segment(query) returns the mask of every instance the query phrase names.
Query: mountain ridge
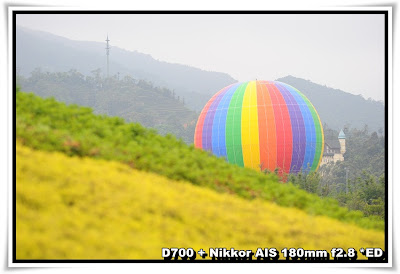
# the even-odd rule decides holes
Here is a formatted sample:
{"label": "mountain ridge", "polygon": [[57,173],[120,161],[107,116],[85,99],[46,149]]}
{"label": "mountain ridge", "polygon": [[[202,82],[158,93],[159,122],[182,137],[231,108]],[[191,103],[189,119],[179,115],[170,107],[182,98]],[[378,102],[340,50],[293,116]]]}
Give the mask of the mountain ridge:
{"label": "mountain ridge", "polygon": [[360,95],[355,95],[342,90],[320,85],[308,80],[289,75],[288,76],[276,79],[277,80],[293,86],[305,95],[312,103],[316,109],[321,119],[322,124],[330,128],[338,130],[353,127],[362,129],[366,124],[371,131],[383,131],[385,125],[384,121],[385,110],[383,102],[367,99]]}
{"label": "mountain ridge", "polygon": [[[143,79],[158,87],[165,87],[171,90],[178,96],[185,99],[185,106],[197,112],[201,111],[210,98],[219,90],[237,81],[226,73],[207,71],[185,65],[156,60],[149,54],[140,53],[136,51],[130,51],[116,47],[112,47],[110,57],[110,75],[117,77],[129,75],[136,79]],[[17,26],[16,30],[17,66],[19,73],[26,76],[37,67],[42,67],[43,70],[52,72],[56,71],[63,72],[75,69],[84,74],[90,76],[99,72],[97,68],[106,68],[104,44],[97,42],[71,40],[67,38],[41,31],[36,31]],[[359,95],[354,95],[339,89],[332,88],[290,75],[275,80],[281,81],[293,86],[306,95],[316,108],[320,116],[322,124],[327,127],[339,130],[348,127],[363,128],[366,124],[371,131],[383,132],[384,126],[384,106],[382,102],[366,99]]]}
{"label": "mountain ridge", "polygon": [[[187,104],[195,110],[200,110],[204,106],[202,102],[211,96],[215,91],[220,89],[237,81],[227,74],[222,72],[218,72],[208,71],[185,65],[156,60],[151,55],[140,53],[137,51],[130,51],[116,47],[111,44],[110,59],[110,75],[115,75],[119,73],[123,76],[130,75],[137,79],[141,79],[152,82],[155,86],[163,86],[175,91],[180,96],[188,94]],[[67,38],[41,31],[31,30],[27,28],[17,26],[16,30],[17,66],[21,75],[28,76],[31,71],[38,67],[40,67],[51,72],[58,72],[67,71],[71,69],[76,69],[86,75],[90,75],[92,71],[100,68],[106,72],[106,62],[104,44],[97,42],[71,40]]]}

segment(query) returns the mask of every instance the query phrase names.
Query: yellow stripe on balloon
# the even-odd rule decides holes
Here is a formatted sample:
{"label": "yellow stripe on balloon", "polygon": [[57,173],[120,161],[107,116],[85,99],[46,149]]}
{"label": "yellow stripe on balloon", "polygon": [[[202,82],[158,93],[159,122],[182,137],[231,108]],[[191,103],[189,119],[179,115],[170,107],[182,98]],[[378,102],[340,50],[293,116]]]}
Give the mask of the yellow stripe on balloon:
{"label": "yellow stripe on balloon", "polygon": [[247,86],[244,96],[242,106],[241,128],[242,146],[244,165],[253,169],[259,170],[260,159],[259,144],[258,117],[257,98],[256,81],[251,81]]}

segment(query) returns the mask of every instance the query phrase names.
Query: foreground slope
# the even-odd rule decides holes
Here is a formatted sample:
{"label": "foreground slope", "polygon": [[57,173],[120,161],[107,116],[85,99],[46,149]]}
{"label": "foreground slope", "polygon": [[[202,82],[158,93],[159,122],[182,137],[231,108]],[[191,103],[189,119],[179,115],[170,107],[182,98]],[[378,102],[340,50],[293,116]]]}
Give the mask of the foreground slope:
{"label": "foreground slope", "polygon": [[334,247],[353,248],[357,250],[362,247],[384,247],[384,233],[372,230],[368,230],[322,216],[311,216],[298,209],[281,207],[275,204],[258,199],[251,201],[227,194],[220,193],[185,182],[177,182],[161,176],[131,169],[126,165],[116,162],[86,158],[70,157],[58,152],[35,151],[17,143],[16,154],[17,165],[16,212],[16,252],[19,259],[161,259],[161,247],[191,247],[197,250],[201,248],[220,247],[255,250],[259,247],[275,247],[279,249],[286,247],[301,247],[305,249],[324,249],[329,250]]}
{"label": "foreground slope", "polygon": [[78,107],[73,105],[67,106],[52,99],[43,99],[32,94],[17,92],[16,97],[16,131],[17,139],[27,146],[37,149],[51,151],[59,151],[68,155],[85,156],[118,161],[140,170],[156,173],[174,180],[182,180],[220,192],[230,193],[250,200],[257,198],[273,202],[279,205],[301,209],[310,214],[328,216],[344,222],[353,223],[365,228],[384,229],[384,222],[378,218],[370,217],[364,217],[362,212],[356,211],[350,211],[346,208],[338,206],[338,201],[331,199],[322,199],[315,195],[299,189],[293,185],[280,183],[274,174],[266,174],[227,163],[225,159],[212,156],[208,152],[199,150],[187,145],[171,136],[160,136],[138,124],[124,123],[122,119],[96,115],[88,108]]}

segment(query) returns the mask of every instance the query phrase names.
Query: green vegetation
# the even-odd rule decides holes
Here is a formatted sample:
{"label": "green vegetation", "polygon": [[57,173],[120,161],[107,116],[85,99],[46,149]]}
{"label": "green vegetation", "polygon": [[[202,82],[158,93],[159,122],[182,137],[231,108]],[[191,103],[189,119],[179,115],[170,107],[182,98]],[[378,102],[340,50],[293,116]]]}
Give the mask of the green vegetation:
{"label": "green vegetation", "polygon": [[319,172],[315,171],[307,173],[300,172],[296,174],[289,174],[288,177],[288,182],[290,182],[297,186],[301,189],[305,190],[310,193],[318,194],[319,196],[323,196],[322,193],[324,193],[325,189],[320,185],[321,176]]}
{"label": "green vegetation", "polygon": [[[161,259],[161,247],[191,247],[196,250],[207,247],[230,247],[247,250],[255,250],[259,247],[274,247],[280,250],[286,247],[301,247],[306,249],[329,250],[334,247],[353,248],[357,250],[362,247],[369,246],[384,248],[384,231],[368,230],[322,216],[311,216],[296,208],[284,208],[267,201],[256,199],[252,201],[241,199],[235,195],[223,194],[182,181],[177,182],[158,175],[136,170],[117,162],[76,157],[70,157],[58,152],[47,152],[33,150],[17,143],[16,152],[17,167],[16,204],[16,259]],[[363,255],[359,253],[359,259],[366,259]]]}
{"label": "green vegetation", "polygon": [[185,106],[185,98],[176,95],[174,91],[163,88],[154,87],[152,83],[142,80],[138,80],[126,75],[121,79],[117,76],[107,78],[101,77],[101,70],[93,70],[91,76],[85,76],[81,73],[75,70],[71,70],[67,72],[46,73],[39,69],[35,69],[29,78],[18,76],[17,80],[24,91],[30,91],[44,98],[53,97],[58,101],[64,102],[68,104],[76,104],[93,108],[95,113],[121,117],[128,122],[136,122],[146,127],[155,129],[162,135],[170,133],[182,139],[187,143],[192,143],[198,114]]}
{"label": "green vegetation", "polygon": [[375,217],[364,217],[360,211],[350,211],[346,208],[339,207],[338,202],[332,199],[321,199],[317,195],[308,193],[291,184],[281,184],[275,174],[265,174],[248,169],[229,164],[223,159],[215,157],[204,151],[198,150],[190,146],[170,135],[164,137],[156,134],[153,130],[148,130],[138,124],[126,123],[120,118],[94,115],[89,108],[79,107],[75,105],[67,106],[52,99],[43,99],[32,94],[18,92],[16,106],[17,138],[22,144],[37,149],[51,151],[59,151],[68,155],[85,156],[122,162],[140,170],[148,171],[162,175],[174,180],[184,180],[193,184],[213,189],[219,192],[234,194],[246,199],[259,198],[263,200],[270,201],[282,206],[293,207],[304,210],[307,214],[328,216],[349,223],[353,223],[365,228],[384,229],[384,222]]}
{"label": "green vegetation", "polygon": [[[385,137],[374,132],[370,134],[366,126],[362,130],[354,129],[345,129],[346,139],[346,151],[343,162],[330,163],[321,167],[317,173],[290,175],[289,181],[303,189],[311,193],[315,193],[322,197],[328,197],[333,198],[338,201],[340,206],[344,206],[352,210],[360,210],[367,216],[376,216],[383,220],[385,216]],[[339,132],[329,129],[324,129],[326,137],[337,138]]]}

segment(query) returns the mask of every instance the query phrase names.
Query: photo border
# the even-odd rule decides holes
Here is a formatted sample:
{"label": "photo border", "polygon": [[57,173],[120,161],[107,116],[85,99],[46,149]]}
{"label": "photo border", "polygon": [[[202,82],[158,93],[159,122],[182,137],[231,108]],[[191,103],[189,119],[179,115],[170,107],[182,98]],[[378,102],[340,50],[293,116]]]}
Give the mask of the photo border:
{"label": "photo border", "polygon": [[[220,263],[283,264],[310,264],[322,266],[348,266],[392,267],[392,182],[392,151],[388,149],[392,147],[392,129],[393,125],[392,114],[392,7],[354,7],[295,10],[100,10],[75,8],[33,7],[9,7],[9,38],[9,91],[13,95],[8,97],[12,107],[12,151],[8,151],[9,163],[12,163],[12,171],[11,178],[12,186],[9,191],[9,267],[43,267],[66,266],[87,264],[92,265],[98,263],[102,264],[107,263],[210,263]],[[294,261],[290,260],[266,261],[220,261],[202,260],[188,261],[176,260],[166,261],[161,258],[161,246],[160,250],[160,259],[129,259],[123,260],[107,259],[76,259],[54,260],[50,259],[26,260],[16,259],[16,96],[15,92],[16,88],[16,18],[17,14],[381,14],[385,15],[385,99],[384,103],[385,111],[385,195],[385,251],[386,261],[379,262],[366,260],[361,260],[345,262],[341,261]]]}

